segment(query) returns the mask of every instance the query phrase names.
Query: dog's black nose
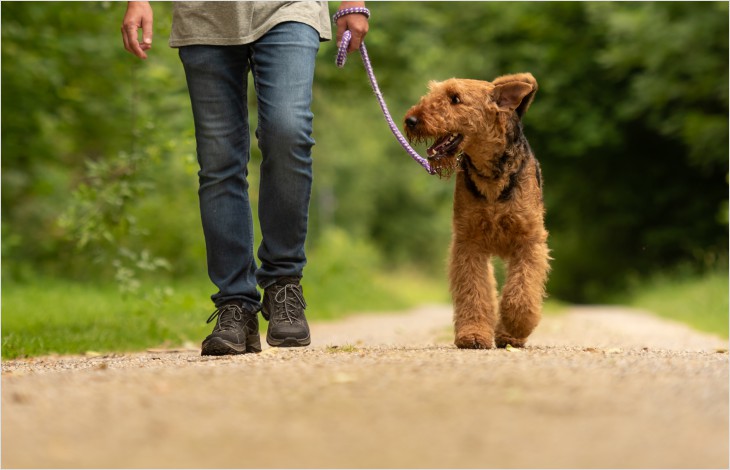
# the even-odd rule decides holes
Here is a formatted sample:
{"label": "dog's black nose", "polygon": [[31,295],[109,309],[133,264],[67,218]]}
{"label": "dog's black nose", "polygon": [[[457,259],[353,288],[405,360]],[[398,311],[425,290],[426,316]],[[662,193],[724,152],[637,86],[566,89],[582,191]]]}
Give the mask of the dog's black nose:
{"label": "dog's black nose", "polygon": [[418,123],[418,119],[414,116],[408,116],[405,120],[406,125],[410,128],[414,128]]}

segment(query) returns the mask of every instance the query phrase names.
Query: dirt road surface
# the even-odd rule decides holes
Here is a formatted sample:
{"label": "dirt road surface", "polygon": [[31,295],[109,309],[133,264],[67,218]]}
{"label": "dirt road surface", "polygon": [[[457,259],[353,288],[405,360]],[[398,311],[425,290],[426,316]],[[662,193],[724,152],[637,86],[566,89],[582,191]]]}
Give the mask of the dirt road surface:
{"label": "dirt road surface", "polygon": [[2,467],[48,467],[300,468],[304,467],[497,468],[728,468],[728,342],[640,312],[610,307],[574,307],[564,314],[545,318],[524,350],[463,351],[451,346],[450,307],[432,306],[400,314],[357,316],[333,323],[312,325],[313,345],[305,349],[265,349],[261,354],[218,358],[200,357],[198,349],[77,357],[52,357],[2,362]]}

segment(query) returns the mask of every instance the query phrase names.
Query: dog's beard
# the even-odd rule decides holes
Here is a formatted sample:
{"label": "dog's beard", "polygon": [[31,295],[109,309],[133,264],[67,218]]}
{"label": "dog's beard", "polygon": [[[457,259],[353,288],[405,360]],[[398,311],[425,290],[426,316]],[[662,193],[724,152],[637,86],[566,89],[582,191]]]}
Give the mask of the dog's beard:
{"label": "dog's beard", "polygon": [[463,135],[452,133],[437,139],[435,143],[428,148],[427,152],[429,164],[434,172],[441,178],[449,178],[457,169],[460,161],[461,153],[460,146],[463,141]]}
{"label": "dog's beard", "polygon": [[445,178],[447,179],[452,176],[454,172],[458,169],[461,153],[458,154],[429,157],[428,162],[432,170],[441,178]]}
{"label": "dog's beard", "polygon": [[463,153],[460,148],[463,141],[463,136],[459,134],[451,133],[444,135],[443,137],[437,138],[419,133],[413,132],[407,129],[406,135],[410,143],[416,143],[427,144],[434,139],[435,141],[427,150],[427,160],[430,167],[440,178],[448,178],[455,173],[459,166],[461,159]]}

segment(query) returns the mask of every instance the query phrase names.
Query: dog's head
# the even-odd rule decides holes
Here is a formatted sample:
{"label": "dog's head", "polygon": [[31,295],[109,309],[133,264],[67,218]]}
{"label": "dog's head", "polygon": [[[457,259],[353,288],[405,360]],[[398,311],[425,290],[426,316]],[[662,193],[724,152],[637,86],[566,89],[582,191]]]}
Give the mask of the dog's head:
{"label": "dog's head", "polygon": [[525,113],[531,104],[538,87],[535,78],[528,72],[499,77],[492,82],[466,79],[449,79],[442,82],[429,82],[429,93],[422,97],[419,102],[408,111],[404,119],[406,135],[410,141],[433,142],[427,151],[430,165],[441,176],[450,175],[458,166],[458,158],[461,153],[480,155],[503,154],[511,124]]}

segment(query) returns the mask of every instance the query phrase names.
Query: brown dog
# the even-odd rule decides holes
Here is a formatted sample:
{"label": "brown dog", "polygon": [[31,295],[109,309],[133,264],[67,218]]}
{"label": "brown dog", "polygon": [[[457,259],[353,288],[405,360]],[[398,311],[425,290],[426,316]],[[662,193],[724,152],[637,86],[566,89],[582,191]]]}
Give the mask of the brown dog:
{"label": "brown dog", "polygon": [[[545,227],[540,167],[523,133],[521,118],[529,107],[537,90],[537,82],[530,73],[501,76],[492,82],[462,79],[453,79],[429,84],[430,92],[407,112],[404,130],[411,141],[436,141],[428,150],[429,163],[442,175],[458,172],[454,197],[453,228],[449,268],[450,288],[454,304],[455,343],[459,348],[485,348],[513,346],[521,348],[539,322],[550,260]],[[491,259],[497,255],[507,262],[507,276],[498,305],[497,289]]]}

